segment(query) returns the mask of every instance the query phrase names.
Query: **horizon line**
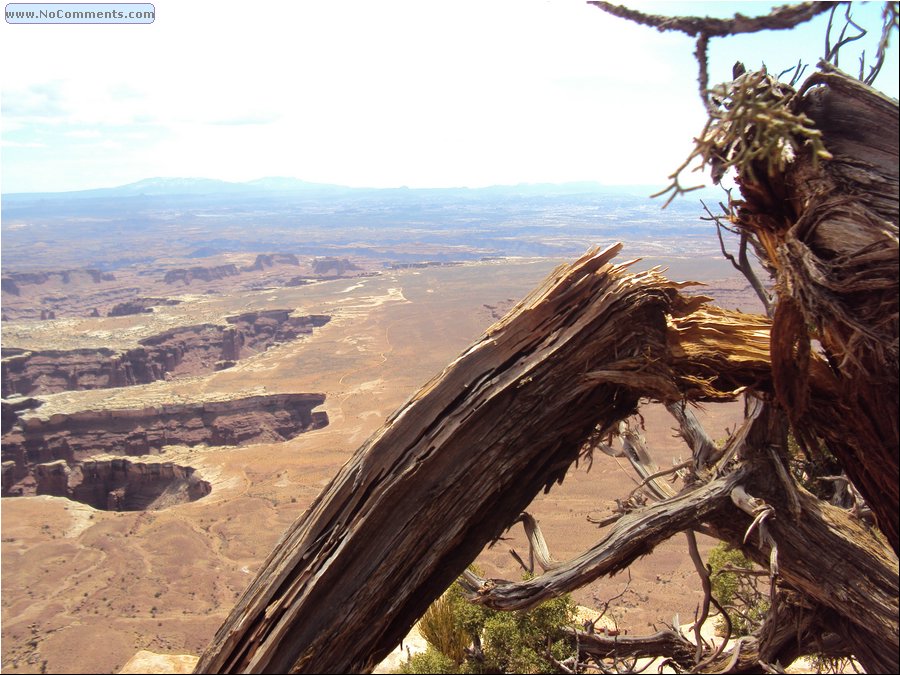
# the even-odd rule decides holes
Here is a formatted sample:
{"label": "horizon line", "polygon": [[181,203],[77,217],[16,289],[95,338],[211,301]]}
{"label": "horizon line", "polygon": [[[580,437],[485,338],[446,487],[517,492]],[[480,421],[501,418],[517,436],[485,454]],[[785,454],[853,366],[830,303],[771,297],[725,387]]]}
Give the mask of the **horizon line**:
{"label": "horizon line", "polygon": [[1,196],[19,196],[48,194],[61,195],[127,188],[154,181],[190,181],[216,183],[225,186],[249,186],[269,180],[292,181],[306,186],[311,189],[318,188],[334,188],[356,190],[478,190],[521,187],[590,185],[602,188],[658,188],[659,183],[605,183],[592,179],[556,181],[522,181],[515,183],[493,183],[485,185],[437,185],[412,187],[406,184],[387,186],[361,186],[312,181],[290,176],[273,176],[269,175],[244,181],[237,181],[199,176],[152,176],[126,183],[68,190],[55,190],[51,189],[22,191],[0,191]]}

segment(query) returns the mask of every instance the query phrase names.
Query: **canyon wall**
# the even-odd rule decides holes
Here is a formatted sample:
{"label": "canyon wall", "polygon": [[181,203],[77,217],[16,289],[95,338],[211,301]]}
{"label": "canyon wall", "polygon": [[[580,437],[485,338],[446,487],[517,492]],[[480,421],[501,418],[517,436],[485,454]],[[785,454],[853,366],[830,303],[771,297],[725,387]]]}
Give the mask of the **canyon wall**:
{"label": "canyon wall", "polygon": [[65,391],[117,387],[146,383],[171,377],[209,373],[224,368],[249,355],[263,351],[276,344],[289,341],[328,323],[329,317],[322,315],[291,317],[290,310],[276,309],[241,314],[226,318],[228,325],[204,324],[173,329],[139,341],[140,346],[123,352],[102,348],[91,349],[31,351],[15,350],[5,353],[0,366],[2,373],[2,396],[47,394]]}
{"label": "canyon wall", "polygon": [[71,487],[70,473],[90,469],[92,458],[98,455],[125,455],[134,456],[156,454],[166,445],[243,445],[253,443],[285,441],[301,433],[326,426],[329,420],[325,412],[313,412],[314,408],[324,403],[326,395],[317,393],[299,393],[249,397],[241,399],[190,404],[174,404],[131,409],[81,411],[70,414],[55,414],[46,419],[38,416],[24,417],[2,438],[3,496],[38,494],[62,494],[64,483]]}
{"label": "canyon wall", "polygon": [[140,297],[113,305],[107,312],[107,316],[112,317],[131,315],[143,313],[152,313],[155,306],[172,306],[182,303],[179,300],[163,298],[145,297]]}
{"label": "canyon wall", "polygon": [[176,269],[168,271],[164,277],[165,284],[181,283],[188,286],[193,280],[198,280],[207,282],[222,279],[229,276],[236,276],[240,274],[240,271],[235,264],[228,264],[206,267],[193,267],[185,269]]}
{"label": "canyon wall", "polygon": [[193,468],[179,465],[170,462],[154,463],[135,462],[125,459],[101,459],[97,460],[87,460],[73,466],[62,460],[36,465],[34,472],[36,494],[65,497],[91,506],[97,509],[115,511],[157,510],[178,504],[197,500],[211,492],[211,484],[199,478]]}
{"label": "canyon wall", "polygon": [[241,267],[242,272],[262,271],[263,269],[277,265],[282,265],[299,266],[300,262],[296,255],[292,254],[283,254],[276,253],[272,254],[258,254],[253,264],[249,266]]}
{"label": "canyon wall", "polygon": [[63,459],[69,462],[82,461],[99,454],[142,455],[157,453],[164,445],[241,445],[251,443],[285,441],[304,431],[324,427],[328,421],[326,413],[312,410],[326,401],[324,394],[301,393],[256,396],[240,399],[192,404],[170,404],[145,408],[81,411],[70,414],[55,414],[46,419],[36,416],[22,418],[2,439],[2,461],[15,461],[17,479],[24,477],[36,465]]}
{"label": "canyon wall", "polygon": [[4,292],[17,296],[21,294],[22,287],[32,285],[42,285],[54,282],[65,285],[81,281],[96,284],[115,280],[115,276],[111,273],[93,269],[71,269],[51,272],[12,272],[4,275],[0,281],[0,288]]}

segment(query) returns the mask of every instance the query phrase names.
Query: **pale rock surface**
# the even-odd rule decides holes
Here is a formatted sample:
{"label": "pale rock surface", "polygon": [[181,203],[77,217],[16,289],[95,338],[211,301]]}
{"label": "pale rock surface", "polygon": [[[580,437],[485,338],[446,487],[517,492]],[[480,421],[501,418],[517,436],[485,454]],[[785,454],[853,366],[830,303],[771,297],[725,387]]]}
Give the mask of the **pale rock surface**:
{"label": "pale rock surface", "polygon": [[123,667],[119,672],[123,674],[155,673],[166,674],[187,674],[192,672],[200,657],[190,655],[160,654],[145,650],[141,650],[134,655]]}

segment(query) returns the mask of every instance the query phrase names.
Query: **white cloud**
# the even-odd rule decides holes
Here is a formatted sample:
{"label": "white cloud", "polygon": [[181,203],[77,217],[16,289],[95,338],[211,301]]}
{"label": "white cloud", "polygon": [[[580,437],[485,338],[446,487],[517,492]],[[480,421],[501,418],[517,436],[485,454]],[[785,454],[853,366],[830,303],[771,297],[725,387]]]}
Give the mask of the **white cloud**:
{"label": "white cloud", "polygon": [[[227,3],[206,1],[157,2],[155,24],[124,26],[0,26],[0,56],[5,64],[2,92],[4,144],[16,151],[4,154],[4,189],[71,189],[159,175],[192,175],[239,180],[274,174],[357,185],[426,185],[575,180],[659,183],[680,163],[702,123],[703,112],[697,93],[692,41],[684,36],[660,33],[607,15],[581,1],[502,0],[437,3],[414,0]],[[93,155],[84,140],[105,142],[108,152]],[[54,154],[30,155],[40,144],[56,146]]]}
{"label": "white cloud", "polygon": [[3,139],[0,143],[3,147],[12,148],[44,148],[48,146],[44,143],[34,142],[20,142],[11,140]]}

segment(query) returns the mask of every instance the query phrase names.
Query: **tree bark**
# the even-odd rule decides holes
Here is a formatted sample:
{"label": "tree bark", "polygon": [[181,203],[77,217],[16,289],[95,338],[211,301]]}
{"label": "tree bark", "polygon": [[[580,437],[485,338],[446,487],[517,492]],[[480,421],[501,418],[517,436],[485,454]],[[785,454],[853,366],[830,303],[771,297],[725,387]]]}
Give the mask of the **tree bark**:
{"label": "tree bark", "polygon": [[[779,297],[772,334],[772,367],[779,402],[789,412],[798,440],[815,452],[822,438],[875,513],[879,525],[897,554],[900,505],[900,443],[898,397],[900,382],[898,299],[898,155],[898,103],[839,71],[829,68],[808,78],[795,106],[813,120],[833,158],[823,162],[800,156],[781,174],[769,176],[762,165],[753,172],[758,181],[742,180],[741,189],[746,202],[740,207],[738,227],[761,242],[768,266],[775,271]],[[828,364],[810,365],[811,339],[819,342]],[[825,395],[812,397],[809,391],[811,377],[817,377]]]}

